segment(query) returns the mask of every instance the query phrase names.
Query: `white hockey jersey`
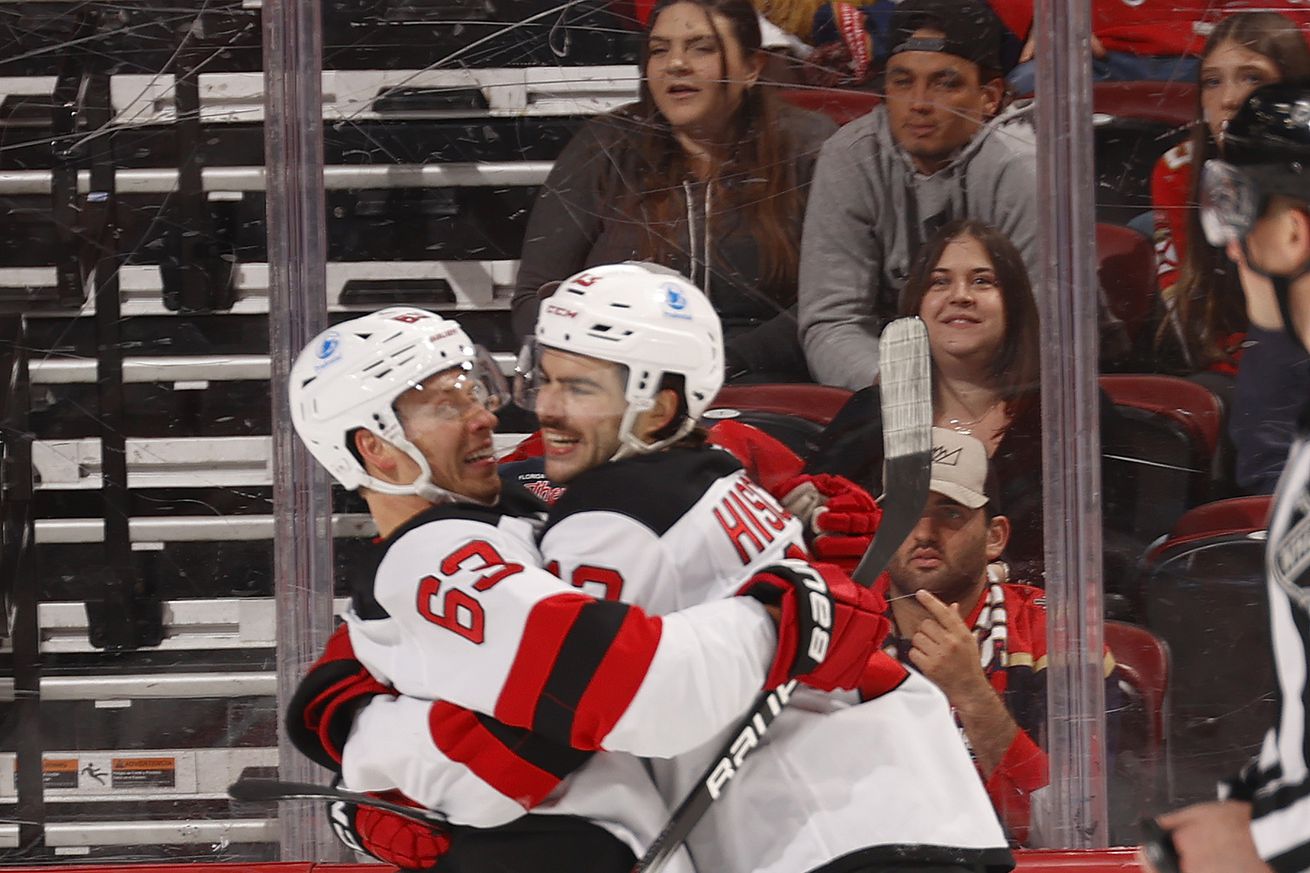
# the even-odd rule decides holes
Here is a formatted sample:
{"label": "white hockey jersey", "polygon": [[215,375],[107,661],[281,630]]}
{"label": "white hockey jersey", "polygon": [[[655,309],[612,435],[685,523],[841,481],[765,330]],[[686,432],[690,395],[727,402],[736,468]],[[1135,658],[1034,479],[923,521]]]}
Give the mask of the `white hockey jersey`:
{"label": "white hockey jersey", "polygon": [[[697,869],[717,873],[792,873],[900,860],[988,865],[989,869],[1009,870],[1014,863],[1005,838],[940,690],[913,671],[898,689],[862,704],[855,695],[800,690],[688,841]],[[800,524],[743,473],[738,462],[726,452],[708,448],[671,450],[602,465],[576,478],[552,509],[540,546],[548,567],[576,586],[663,614],[730,595],[757,570],[802,544]],[[725,739],[721,736],[677,760],[651,762],[662,793],[673,808],[696,781]],[[671,726],[694,712],[669,709],[663,722]]]}
{"label": "white hockey jersey", "polygon": [[[486,827],[512,820],[533,804],[536,812],[581,815],[607,827],[639,854],[657,833],[668,813],[639,761],[625,755],[598,754],[556,789],[557,777],[579,765],[573,749],[618,749],[644,755],[672,755],[700,745],[735,721],[757,693],[776,648],[773,622],[758,602],[736,597],[657,618],[618,602],[597,600],[542,570],[534,539],[535,516],[444,504],[416,517],[386,540],[374,578],[357,586],[346,618],[355,655],[373,674],[406,696],[373,701],[359,716],[343,754],[344,784],[363,791],[396,787],[420,803],[445,811],[454,821]],[[475,745],[497,726],[478,712],[553,741],[534,751],[515,739],[515,781],[499,784],[482,761],[476,775],[460,757],[461,739]],[[543,802],[522,778],[522,759],[537,756],[549,794]],[[672,725],[666,717],[671,710],[695,714]]]}
{"label": "white hockey jersey", "polygon": [[1305,724],[1310,703],[1310,482],[1310,407],[1303,411],[1299,437],[1293,444],[1277,490],[1267,538],[1266,569],[1272,640],[1278,683],[1278,717],[1265,739],[1260,753],[1236,780],[1221,789],[1221,796],[1234,796],[1252,802],[1252,835],[1261,857],[1278,873],[1303,873],[1310,870],[1310,738]]}

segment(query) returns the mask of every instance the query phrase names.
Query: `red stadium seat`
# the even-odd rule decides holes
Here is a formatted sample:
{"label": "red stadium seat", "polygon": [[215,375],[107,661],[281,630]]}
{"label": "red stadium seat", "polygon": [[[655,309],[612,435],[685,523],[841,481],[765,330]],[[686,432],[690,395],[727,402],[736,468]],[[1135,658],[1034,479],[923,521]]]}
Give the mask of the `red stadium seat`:
{"label": "red stadium seat", "polygon": [[1270,497],[1224,500],[1193,509],[1175,524],[1174,533],[1150,550],[1143,563],[1140,590],[1146,626],[1168,644],[1171,658],[1168,754],[1175,790],[1170,800],[1176,804],[1212,797],[1216,780],[1233,774],[1257,750],[1274,715],[1271,691],[1276,687],[1267,617],[1263,535]]}
{"label": "red stadium seat", "polygon": [[1117,414],[1102,427],[1103,479],[1111,512],[1107,517],[1107,528],[1127,538],[1115,548],[1134,563],[1148,545],[1171,530],[1186,511],[1209,500],[1216,491],[1215,453],[1222,427],[1222,405],[1206,387],[1177,377],[1153,375],[1102,375],[1099,385],[1114,405]]}
{"label": "red stadium seat", "polygon": [[1119,717],[1109,767],[1112,835],[1134,837],[1135,821],[1159,808],[1163,799],[1172,792],[1172,782],[1166,745],[1169,735],[1169,709],[1168,705],[1170,658],[1167,644],[1145,628],[1134,624],[1107,620],[1104,625],[1104,641],[1117,663],[1121,685],[1127,685],[1126,703]]}
{"label": "red stadium seat", "polygon": [[1155,284],[1156,266],[1153,245],[1145,236],[1127,227],[1103,222],[1097,224],[1096,233],[1099,281],[1111,310],[1124,324],[1131,344],[1138,342],[1140,332],[1149,320],[1155,306],[1156,291]]}
{"label": "red stadium seat", "polygon": [[722,388],[709,408],[719,410],[732,409],[796,417],[820,425],[827,425],[853,393],[843,388],[813,384],[778,383],[780,384],[730,385]]}
{"label": "red stadium seat", "polygon": [[1224,410],[1221,402],[1210,390],[1199,384],[1179,377],[1143,374],[1101,375],[1099,384],[1116,406],[1131,407],[1168,418],[1186,431],[1207,459],[1212,458],[1217,448],[1223,422]]}
{"label": "red stadium seat", "polygon": [[872,92],[832,88],[783,88],[777,92],[779,97],[794,106],[828,115],[837,125],[843,125],[871,111],[880,101],[880,95]]}
{"label": "red stadium seat", "polygon": [[732,419],[759,428],[781,442],[798,455],[805,456],[811,448],[810,443],[849,399],[852,392],[842,388],[812,384],[775,384],[733,385],[722,388],[704,417],[709,420]]}
{"label": "red stadium seat", "polygon": [[1197,116],[1197,86],[1190,82],[1171,82],[1142,81],[1138,82],[1099,82],[1093,84],[1093,110],[1099,116],[1117,119],[1131,119],[1166,124],[1182,128],[1191,124]]}
{"label": "red stadium seat", "polygon": [[1148,716],[1148,742],[1157,753],[1162,752],[1167,732],[1167,700],[1169,677],[1169,654],[1167,645],[1147,629],[1130,623],[1106,620],[1104,627],[1105,643],[1113,655],[1125,679],[1141,697]]}

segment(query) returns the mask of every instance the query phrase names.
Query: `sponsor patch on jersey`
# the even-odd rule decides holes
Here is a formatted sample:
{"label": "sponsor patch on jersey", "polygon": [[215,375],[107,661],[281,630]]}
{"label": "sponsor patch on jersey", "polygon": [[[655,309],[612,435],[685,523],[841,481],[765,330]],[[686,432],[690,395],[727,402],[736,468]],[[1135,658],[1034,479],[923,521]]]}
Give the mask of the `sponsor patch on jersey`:
{"label": "sponsor patch on jersey", "polygon": [[689,299],[677,286],[670,283],[664,286],[664,315],[669,318],[690,319],[691,315],[688,311]]}

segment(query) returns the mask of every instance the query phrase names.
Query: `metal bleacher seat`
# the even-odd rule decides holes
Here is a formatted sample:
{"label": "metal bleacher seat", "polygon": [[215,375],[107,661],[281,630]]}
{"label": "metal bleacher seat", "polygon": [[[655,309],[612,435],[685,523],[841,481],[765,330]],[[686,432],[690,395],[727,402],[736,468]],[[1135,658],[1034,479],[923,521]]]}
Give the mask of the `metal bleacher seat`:
{"label": "metal bleacher seat", "polygon": [[1146,627],[1167,643],[1172,657],[1169,753],[1174,786],[1173,804],[1213,797],[1216,780],[1234,774],[1256,750],[1273,717],[1274,676],[1267,617],[1264,569],[1265,537],[1270,498],[1263,496],[1223,500],[1192,509],[1146,556],[1139,585]]}
{"label": "metal bleacher seat", "polygon": [[[23,636],[0,629],[0,660],[40,665],[0,685],[0,696],[36,721],[45,757],[43,821],[0,825],[0,863],[67,854],[267,859],[278,834],[271,807],[231,808],[222,789],[245,769],[269,772],[277,765],[274,701],[268,312],[260,0],[145,0],[135,3],[2,0],[0,39],[0,213],[6,216],[6,245],[0,248],[0,312],[22,314],[23,383],[1,415],[23,419],[6,430],[3,569],[21,568],[0,582],[5,618],[14,597],[40,598],[32,653],[15,651]],[[323,109],[329,314],[332,319],[398,302],[450,312],[508,368],[517,345],[508,324],[508,299],[528,210],[554,159],[584,118],[636,98],[636,41],[616,5],[587,0],[561,5],[540,0],[475,5],[455,0],[323,0]],[[334,521],[338,578],[350,573],[372,528],[357,499],[337,494]],[[18,753],[13,735],[0,738],[0,819],[23,819],[15,774]],[[21,499],[16,472],[30,473],[31,499]],[[6,359],[5,383],[20,370]],[[30,517],[31,543],[19,535]]]}

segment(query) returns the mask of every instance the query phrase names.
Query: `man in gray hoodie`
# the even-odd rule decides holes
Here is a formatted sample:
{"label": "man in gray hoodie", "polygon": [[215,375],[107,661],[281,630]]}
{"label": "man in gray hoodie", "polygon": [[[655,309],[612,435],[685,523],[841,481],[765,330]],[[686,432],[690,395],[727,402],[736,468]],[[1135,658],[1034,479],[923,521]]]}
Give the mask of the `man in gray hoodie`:
{"label": "man in gray hoodie", "polygon": [[896,316],[900,292],[918,250],[938,229],[954,219],[971,217],[991,223],[1006,233],[1022,253],[1031,275],[1036,276],[1037,242],[1036,165],[1033,131],[1022,108],[998,114],[1005,91],[1000,72],[1001,25],[989,8],[978,0],[903,0],[893,15],[884,104],[838,131],[823,146],[815,170],[803,231],[799,283],[800,334],[812,376],[822,383],[858,389],[873,383],[878,371],[878,337],[885,322]]}

